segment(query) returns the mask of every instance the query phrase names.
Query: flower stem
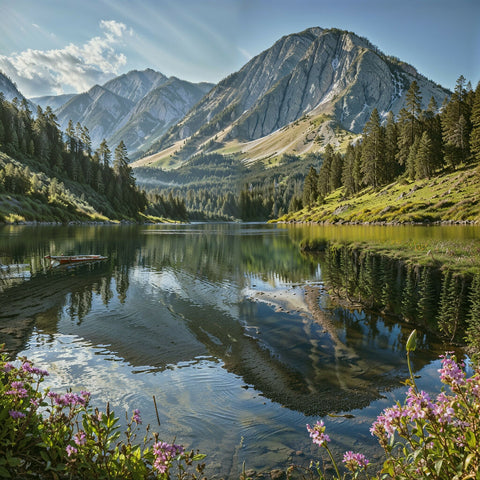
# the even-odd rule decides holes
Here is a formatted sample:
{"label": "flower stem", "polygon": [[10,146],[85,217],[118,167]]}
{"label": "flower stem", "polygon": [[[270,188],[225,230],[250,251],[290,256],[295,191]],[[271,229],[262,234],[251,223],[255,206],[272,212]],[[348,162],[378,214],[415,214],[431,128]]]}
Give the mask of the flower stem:
{"label": "flower stem", "polygon": [[337,475],[338,480],[341,480],[337,465],[330,450],[327,445],[324,445],[325,448],[328,453],[329,456],[331,460]]}

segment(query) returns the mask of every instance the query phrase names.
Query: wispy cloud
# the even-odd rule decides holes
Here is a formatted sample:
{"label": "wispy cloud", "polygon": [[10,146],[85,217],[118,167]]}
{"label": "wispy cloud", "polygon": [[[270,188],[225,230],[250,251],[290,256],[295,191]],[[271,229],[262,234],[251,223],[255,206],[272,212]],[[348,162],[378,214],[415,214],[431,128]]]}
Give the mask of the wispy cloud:
{"label": "wispy cloud", "polygon": [[248,51],[240,47],[238,47],[238,50],[246,60],[250,61],[253,57]]}
{"label": "wispy cloud", "polygon": [[122,23],[112,20],[103,20],[99,23],[103,34],[94,37],[82,45],[70,44],[61,49],[43,51],[30,49],[8,56],[0,56],[0,69],[16,82],[21,92],[27,96],[49,94],[53,92],[59,94],[73,90],[77,92],[85,91],[95,83],[102,83],[112,76],[118,73],[120,67],[126,64],[127,59],[124,54],[117,50],[125,37],[132,35],[132,30]]}

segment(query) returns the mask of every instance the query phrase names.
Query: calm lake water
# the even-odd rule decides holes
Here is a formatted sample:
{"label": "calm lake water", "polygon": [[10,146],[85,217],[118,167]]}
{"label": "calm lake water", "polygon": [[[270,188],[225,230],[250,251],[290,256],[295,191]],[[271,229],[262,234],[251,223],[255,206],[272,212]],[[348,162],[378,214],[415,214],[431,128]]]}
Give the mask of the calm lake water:
{"label": "calm lake water", "polygon": [[[321,258],[302,256],[296,244],[303,237],[312,235],[338,238],[382,239],[396,241],[430,238],[480,240],[479,227],[302,227],[249,224],[194,224],[150,226],[6,226],[0,228],[0,338],[15,355],[26,355],[51,373],[47,383],[56,389],[90,390],[94,405],[104,408],[107,401],[122,419],[126,410],[140,409],[145,424],[150,423],[165,441],[174,441],[207,454],[208,475],[236,479],[245,461],[246,468],[261,471],[284,468],[291,463],[306,465],[321,454],[311,443],[305,425],[323,417],[332,440],[331,449],[338,455],[349,449],[363,452],[376,462],[382,455],[368,429],[380,410],[404,396],[401,382],[407,375],[404,346],[412,327],[359,310],[347,310],[332,303],[323,287]],[[413,359],[423,388],[437,391],[438,355],[451,348],[426,335],[421,335],[420,346]],[[104,254],[109,260],[95,265],[66,269],[47,269],[45,254]],[[157,423],[152,396],[156,397],[161,425]],[[329,413],[349,413],[355,418],[331,417]]]}

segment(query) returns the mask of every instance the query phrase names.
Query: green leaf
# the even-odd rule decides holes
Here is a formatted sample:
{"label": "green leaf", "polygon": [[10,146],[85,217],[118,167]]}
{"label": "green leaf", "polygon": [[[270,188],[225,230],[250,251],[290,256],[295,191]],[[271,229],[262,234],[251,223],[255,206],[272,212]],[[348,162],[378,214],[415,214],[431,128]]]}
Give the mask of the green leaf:
{"label": "green leaf", "polygon": [[466,438],[468,446],[472,448],[473,449],[475,449],[476,445],[476,439],[475,434],[470,430],[468,430],[464,433],[466,433]]}
{"label": "green leaf", "polygon": [[467,455],[465,462],[465,470],[467,469],[469,465],[472,460],[472,459],[476,458],[477,454],[472,454],[474,453]]}
{"label": "green leaf", "polygon": [[8,454],[7,455],[7,462],[9,466],[15,467],[19,466],[21,463],[21,459],[17,457],[13,457]]}
{"label": "green leaf", "polygon": [[195,461],[200,461],[206,458],[207,455],[205,454],[198,454],[194,455],[194,456],[192,460]]}
{"label": "green leaf", "polygon": [[49,458],[47,454],[44,450],[41,450],[40,453],[41,458],[46,462],[50,461],[49,460]]}
{"label": "green leaf", "polygon": [[440,471],[441,472],[444,459],[443,458],[435,462],[434,466],[436,471],[437,475],[440,475]]}
{"label": "green leaf", "polygon": [[1,466],[0,467],[0,477],[5,478],[11,478],[11,475],[5,467]]}

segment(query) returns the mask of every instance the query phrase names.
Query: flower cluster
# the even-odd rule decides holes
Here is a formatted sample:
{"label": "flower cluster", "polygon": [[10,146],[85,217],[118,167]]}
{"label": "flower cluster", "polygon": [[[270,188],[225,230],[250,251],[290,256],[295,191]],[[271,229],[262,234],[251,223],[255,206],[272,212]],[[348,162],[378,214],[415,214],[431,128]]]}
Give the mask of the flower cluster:
{"label": "flower cluster", "polygon": [[451,387],[452,391],[456,391],[460,387],[465,385],[466,381],[466,376],[464,370],[465,364],[463,363],[457,364],[454,357],[452,357],[453,352],[447,352],[446,354],[441,356],[442,360],[442,368],[437,371],[440,373],[440,380],[445,384]]}
{"label": "flower cluster", "polygon": [[[430,478],[436,480],[457,477],[455,472],[462,472],[462,478],[480,478],[480,457],[478,451],[480,443],[480,370],[467,379],[463,362],[459,364],[451,353],[441,356],[442,366],[438,371],[442,382],[450,388],[450,394],[444,390],[432,399],[427,392],[418,389],[412,372],[408,353],[414,350],[414,342],[410,340],[410,350],[407,350],[407,360],[410,373],[409,386],[404,404],[399,403],[383,410],[371,427],[370,432],[377,437],[386,454],[386,460],[378,478]],[[352,479],[357,479],[362,471],[368,479],[367,467],[370,463],[363,454],[349,451],[343,455],[343,462]],[[326,449],[333,463],[338,479],[342,478],[327,443],[331,440],[326,433],[323,421],[318,421],[314,427],[306,426],[314,443]],[[326,479],[324,473],[317,468],[320,479]]]}
{"label": "flower cluster", "polygon": [[326,442],[330,442],[330,437],[325,432],[326,428],[323,421],[319,419],[313,427],[307,424],[307,429],[309,432],[313,442],[319,446],[323,446]]}
{"label": "flower cluster", "polygon": [[346,451],[343,458],[343,463],[345,463],[346,468],[353,473],[358,469],[366,469],[370,462],[364,455],[360,453],[355,453],[351,451]]}
{"label": "flower cluster", "polygon": [[[204,455],[184,452],[184,448],[178,445],[159,442],[156,435],[150,435],[148,425],[142,445],[134,444],[137,428],[142,422],[139,409],[134,410],[122,440],[118,420],[107,404],[106,412],[89,407],[90,393],[83,391],[79,393],[68,392],[61,394],[40,387],[48,372],[34,366],[31,361],[21,358],[14,362],[8,361],[0,345],[0,412],[6,412],[0,423],[0,478],[23,478],[43,475],[45,471],[62,472],[62,478],[168,478],[163,474],[174,466],[178,468],[179,478],[197,478],[193,473],[187,473],[189,467],[203,459]],[[199,473],[203,471],[204,465],[198,463],[194,466]],[[4,456],[9,462],[1,462]]]}
{"label": "flower cluster", "polygon": [[70,406],[72,407],[81,406],[85,406],[88,402],[90,398],[90,393],[85,391],[81,391],[80,394],[69,392],[65,394],[59,394],[51,391],[46,395],[51,398],[54,404],[60,407]]}
{"label": "flower cluster", "polygon": [[166,473],[171,464],[172,460],[178,456],[183,454],[184,450],[183,446],[174,444],[169,444],[165,442],[158,442],[153,445],[153,451],[155,459],[153,466],[160,473]]}
{"label": "flower cluster", "polygon": [[140,415],[140,411],[139,409],[135,409],[133,412],[132,421],[138,425],[138,424],[142,424],[141,416]]}
{"label": "flower cluster", "polygon": [[414,381],[408,390],[404,406],[399,404],[384,410],[371,427],[370,432],[378,438],[387,455],[386,471],[398,471],[404,474],[426,476],[433,478],[451,478],[452,472],[462,471],[465,475],[461,478],[480,478],[480,462],[472,460],[478,457],[477,445],[480,441],[480,423],[478,415],[480,408],[480,371],[467,380],[463,362],[459,364],[451,353],[441,356],[442,366],[438,371],[442,382],[452,390],[450,394],[443,391],[433,399],[424,391],[419,391]]}

